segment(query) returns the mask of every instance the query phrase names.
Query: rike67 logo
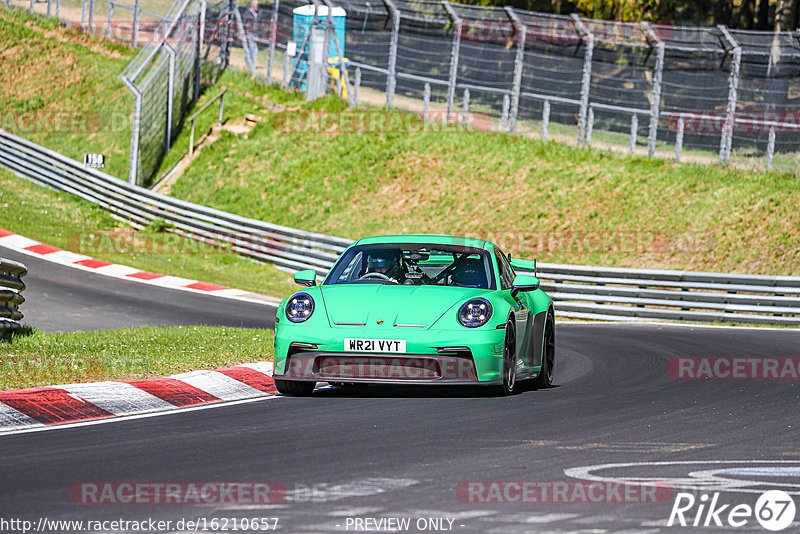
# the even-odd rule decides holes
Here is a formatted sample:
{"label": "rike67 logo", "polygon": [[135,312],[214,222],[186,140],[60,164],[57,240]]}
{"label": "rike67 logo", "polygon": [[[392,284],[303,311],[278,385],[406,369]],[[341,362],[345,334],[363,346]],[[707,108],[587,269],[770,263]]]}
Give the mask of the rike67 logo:
{"label": "rike67 logo", "polygon": [[716,492],[711,495],[704,493],[697,497],[693,494],[681,492],[677,494],[666,526],[699,527],[721,527],[725,526],[737,528],[749,525],[753,526],[753,519],[765,529],[772,531],[780,531],[789,527],[794,522],[796,510],[794,501],[788,493],[780,490],[771,490],[763,493],[752,507],[748,504],[741,503],[733,505],[720,503],[720,493]]}

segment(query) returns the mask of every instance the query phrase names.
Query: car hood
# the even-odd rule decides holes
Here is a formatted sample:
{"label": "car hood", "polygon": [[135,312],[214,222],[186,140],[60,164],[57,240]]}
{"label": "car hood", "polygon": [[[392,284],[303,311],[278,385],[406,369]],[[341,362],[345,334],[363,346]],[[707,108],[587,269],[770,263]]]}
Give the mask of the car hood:
{"label": "car hood", "polygon": [[350,284],[321,286],[324,303],[331,326],[358,325],[377,326],[377,321],[383,321],[388,325],[410,325],[430,327],[447,311],[471,296],[485,294],[485,290],[468,288],[433,286],[413,286],[381,284]]}

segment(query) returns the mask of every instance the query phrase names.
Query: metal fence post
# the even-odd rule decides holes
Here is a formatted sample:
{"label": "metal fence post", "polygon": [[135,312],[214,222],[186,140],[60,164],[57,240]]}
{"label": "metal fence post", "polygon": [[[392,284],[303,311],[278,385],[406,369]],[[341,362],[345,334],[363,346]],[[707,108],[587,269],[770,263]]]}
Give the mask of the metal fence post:
{"label": "metal fence post", "polygon": [[[350,82],[346,66],[344,62],[344,57],[341,44],[337,35],[336,31],[331,31],[334,43],[336,47],[338,60],[338,66],[340,74],[343,75],[344,85],[346,87],[348,95],[348,107],[352,108],[356,105],[353,100],[353,89]],[[334,6],[330,0],[322,0],[328,8],[327,23],[330,30],[334,30],[334,22],[332,13]],[[329,41],[326,39],[326,50],[329,45]],[[325,71],[327,77],[327,68]],[[314,0],[315,4],[318,0]]]}
{"label": "metal fence post", "polygon": [[541,140],[546,141],[547,139],[549,122],[550,114],[550,100],[545,100],[543,104],[542,123]]}
{"label": "metal fence post", "polygon": [[139,150],[139,137],[141,121],[142,105],[142,94],[135,84],[131,81],[123,74],[119,78],[128,88],[134,95],[134,107],[132,121],[131,141],[130,145],[129,166],[129,175],[128,180],[131,185],[137,185]]}
{"label": "metal fence post", "polygon": [[138,39],[140,16],[140,0],[135,0],[134,4],[133,15],[133,25],[131,39],[131,46],[135,49],[138,45]]}
{"label": "metal fence post", "polygon": [[88,25],[87,23],[88,28],[89,32],[93,30],[93,21],[95,10],[95,0],[89,0]]}
{"label": "metal fence post", "polygon": [[290,57],[287,52],[284,55],[283,74],[282,87],[285,89],[288,85],[288,80]]}
{"label": "metal fence post", "polygon": [[585,143],[587,147],[590,147],[592,142],[592,138],[594,119],[594,108],[590,105],[587,112],[585,139]]}
{"label": "metal fence post", "polygon": [[630,132],[629,150],[631,155],[635,155],[635,150],[637,138],[638,130],[638,115],[634,112],[631,117]]}
{"label": "metal fence post", "polygon": [[509,122],[510,106],[510,99],[508,94],[504,94],[503,99],[501,116],[501,120],[500,131],[507,131]]}
{"label": "metal fence post", "polygon": [[732,54],[731,69],[729,83],[729,91],[726,118],[722,131],[720,142],[719,160],[721,164],[727,164],[730,160],[733,132],[735,124],[735,114],[737,98],[739,75],[741,60],[741,48],[739,44],[730,33],[725,25],[718,25],[718,28],[722,33],[725,39],[732,48]]}
{"label": "metal fence post", "polygon": [[251,76],[255,76],[255,72],[256,66],[253,62],[249,52],[250,40],[247,35],[244,28],[240,12],[239,12],[238,7],[234,7],[233,13],[234,17],[234,22],[236,26],[236,33],[238,33],[239,39],[242,45],[243,50],[245,53],[245,65],[250,75]]}
{"label": "metal fence post", "polygon": [[506,5],[505,10],[515,26],[517,34],[516,44],[517,48],[515,57],[514,74],[512,92],[510,116],[508,130],[513,133],[515,129],[519,106],[519,101],[521,89],[522,74],[524,66],[524,52],[526,41],[526,27],[521,20],[512,7]]}
{"label": "metal fence post", "polygon": [[47,15],[48,17],[51,16],[52,2],[52,0],[47,0]]}
{"label": "metal fence post", "polygon": [[426,82],[424,86],[423,99],[423,121],[428,119],[430,99],[431,93],[431,88],[430,84]]}
{"label": "metal fence post", "polygon": [[87,4],[88,0],[82,0],[81,11],[81,29],[85,32],[87,28],[86,24]]}
{"label": "metal fence post", "polygon": [[34,4],[35,0],[30,0],[29,7],[29,13],[32,14],[34,13]]}
{"label": "metal fence post", "polygon": [[649,42],[655,42],[656,54],[656,60],[652,77],[652,98],[650,112],[650,119],[648,137],[648,157],[654,157],[657,142],[658,124],[660,116],[660,105],[662,86],[665,49],[665,43],[662,42],[649,23],[643,21],[642,26],[643,30]]}
{"label": "metal fence post", "polygon": [[272,83],[272,75],[277,37],[277,28],[280,5],[280,0],[273,0],[273,9],[271,14],[270,29],[270,46],[268,56],[266,82],[268,85]]}
{"label": "metal fence post", "polygon": [[[56,0],[56,18],[60,18],[61,2],[61,0]],[[7,5],[10,5],[10,0],[8,0]]]}
{"label": "metal fence post", "polygon": [[107,28],[106,37],[110,39],[112,36],[113,15],[114,13],[114,4],[109,4],[108,15],[108,24]]}
{"label": "metal fence post", "polygon": [[194,100],[199,98],[201,74],[204,42],[205,26],[207,4],[207,0],[201,0],[201,4],[198,34],[196,40],[197,45],[196,47],[195,70],[193,93]]}
{"label": "metal fence post", "polygon": [[468,117],[469,112],[470,98],[470,92],[468,88],[466,88],[463,93],[462,108],[462,122],[466,122]]}
{"label": "metal fence post", "polygon": [[675,152],[676,161],[680,162],[683,144],[683,140],[685,128],[685,122],[682,114],[678,119],[676,139]]}
{"label": "metal fence post", "polygon": [[361,82],[361,77],[362,75],[360,67],[357,67],[355,71],[354,92],[353,97],[354,105],[358,106],[360,88]]}
{"label": "metal fence post", "polygon": [[400,22],[401,14],[392,0],[384,0],[385,5],[391,14],[392,20],[392,34],[390,40],[389,56],[387,68],[388,72],[387,76],[386,93],[386,106],[391,109],[393,105],[394,96],[396,88],[396,72],[397,50],[399,36]]}
{"label": "metal fence post", "polygon": [[[336,35],[332,24],[325,24],[325,33],[323,50],[324,66],[322,70],[323,88],[322,94],[325,95],[327,91],[329,76],[328,68],[330,55],[330,42],[332,37]],[[309,58],[309,72],[311,72],[312,61]],[[348,97],[352,99],[353,94],[348,94]]]}
{"label": "metal fence post", "polygon": [[770,126],[768,141],[767,151],[766,156],[766,169],[768,172],[772,170],[773,166],[774,151],[775,147],[776,135],[774,126]]}
{"label": "metal fence post", "polygon": [[446,113],[448,121],[452,113],[456,87],[457,79],[457,73],[460,51],[460,45],[462,26],[462,20],[451,6],[449,2],[445,0],[442,4],[450,17],[454,25],[453,42],[451,48],[451,57]]}
{"label": "metal fence post", "polygon": [[594,43],[594,37],[587,29],[582,19],[577,14],[573,14],[572,19],[583,41],[586,48],[584,58],[583,70],[580,95],[580,103],[578,127],[578,144],[584,143],[585,138],[586,122],[588,111],[592,69],[592,62]]}
{"label": "metal fence post", "polygon": [[167,106],[166,113],[165,142],[165,152],[169,150],[171,141],[172,118],[174,91],[176,56],[176,51],[169,42],[165,40],[163,45],[169,56]]}

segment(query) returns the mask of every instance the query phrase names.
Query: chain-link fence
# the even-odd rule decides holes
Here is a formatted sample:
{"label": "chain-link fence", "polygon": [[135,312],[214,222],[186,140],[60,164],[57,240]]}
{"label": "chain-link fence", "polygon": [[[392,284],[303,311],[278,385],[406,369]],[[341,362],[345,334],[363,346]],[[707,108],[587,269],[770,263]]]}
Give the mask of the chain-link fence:
{"label": "chain-link fence", "polygon": [[202,87],[213,83],[227,65],[229,47],[234,26],[236,6],[229,0],[210,2],[199,0],[182,0],[171,8],[158,30],[157,38],[145,41],[139,53],[126,68],[120,78],[134,95],[134,106],[130,155],[129,182],[139,184],[146,183],[157,169],[164,155],[176,137],[185,112],[197,97]]}
{"label": "chain-link fence", "polygon": [[[624,147],[631,152],[701,161],[735,162],[765,169],[797,170],[800,129],[800,32],[767,32],[600,21],[507,8],[481,7],[427,0],[344,0],[337,2],[347,13],[345,48],[354,95],[373,104],[395,105],[424,112],[435,110],[451,118],[461,117],[466,108],[476,125],[605,147]],[[232,47],[253,75],[284,82],[292,69],[284,53],[292,36],[293,10],[307,2],[298,0],[276,0],[259,8],[255,23],[243,19],[235,0],[178,0],[167,13],[157,3],[170,0],[131,0],[131,5],[112,0],[5,0],[10,3],[52,13],[77,12],[83,26],[143,47],[122,77],[136,97],[130,178],[141,184],[149,179],[175,135],[183,112],[203,82],[212,83],[226,65]],[[245,34],[259,45],[255,65],[241,49]],[[318,5],[332,5],[330,0],[318,0]]]}
{"label": "chain-link fence", "polygon": [[230,47],[240,35],[236,28],[238,10],[235,0],[127,0],[131,3],[112,0],[5,0],[7,7],[23,8],[29,12],[58,17],[68,25],[80,26],[83,30],[125,42],[140,50],[119,78],[134,95],[128,181],[140,185],[148,183],[159,166],[164,155],[177,135],[185,113],[204,87],[212,85],[227,66]]}
{"label": "chain-link fence", "polygon": [[[450,117],[460,117],[467,106],[471,117],[493,128],[608,147],[624,147],[632,152],[687,160],[731,162],[767,169],[797,170],[800,131],[800,34],[732,30],[722,26],[707,28],[588,20],[575,16],[552,15],[509,8],[481,7],[425,0],[344,0],[335,3],[347,11],[345,54],[349,60],[349,76],[363,102],[438,110]],[[286,77],[281,61],[291,34],[293,9],[307,3],[296,0],[276,0],[260,9],[258,38],[263,54],[250,71],[271,81]]]}

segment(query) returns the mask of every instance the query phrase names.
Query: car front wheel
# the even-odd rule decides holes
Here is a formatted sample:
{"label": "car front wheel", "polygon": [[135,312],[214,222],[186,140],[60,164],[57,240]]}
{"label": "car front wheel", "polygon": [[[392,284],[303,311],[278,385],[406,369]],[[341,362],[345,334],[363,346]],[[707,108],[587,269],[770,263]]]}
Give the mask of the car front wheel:
{"label": "car front wheel", "polygon": [[294,381],[278,379],[274,380],[277,391],[285,395],[306,396],[311,395],[317,382]]}

